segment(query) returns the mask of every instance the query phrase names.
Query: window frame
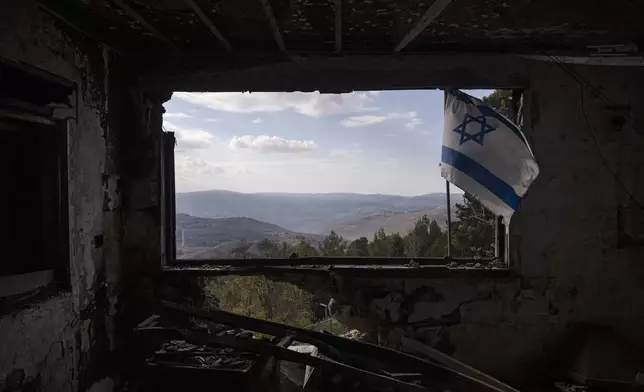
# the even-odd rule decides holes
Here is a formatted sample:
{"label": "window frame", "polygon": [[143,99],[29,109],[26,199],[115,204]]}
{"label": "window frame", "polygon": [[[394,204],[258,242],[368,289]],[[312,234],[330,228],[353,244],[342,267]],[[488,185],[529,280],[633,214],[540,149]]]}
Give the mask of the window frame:
{"label": "window frame", "polygon": [[52,259],[32,271],[0,276],[0,312],[5,308],[9,309],[26,298],[31,298],[31,293],[44,288],[55,286],[57,290],[68,290],[70,286],[69,217],[68,182],[68,128],[67,119],[56,118],[52,109],[40,103],[36,103],[17,98],[12,93],[17,85],[24,83],[28,86],[35,86],[47,92],[46,98],[53,103],[65,103],[75,89],[75,84],[38,69],[0,59],[0,71],[6,71],[10,81],[2,79],[11,85],[0,96],[0,118],[15,123],[25,123],[42,126],[47,126],[51,129],[39,129],[35,132],[53,132],[55,160],[55,189],[52,193],[55,198],[54,225],[55,229],[54,250]]}
{"label": "window frame", "polygon": [[[174,133],[163,131],[161,152],[162,184],[162,239],[163,252],[162,263],[163,267],[189,269],[193,267],[198,269],[205,266],[215,267],[219,266],[237,268],[258,267],[313,266],[346,266],[350,267],[381,266],[401,267],[408,266],[467,268],[480,269],[479,264],[495,264],[495,270],[510,270],[509,227],[504,224],[500,216],[496,216],[494,246],[495,254],[494,258],[467,258],[451,257],[446,249],[445,257],[382,257],[324,256],[288,258],[231,258],[209,259],[178,259],[176,255],[176,202],[174,152],[176,141]],[[510,120],[523,128],[524,89],[511,89],[512,93],[510,112]],[[450,197],[448,193],[445,199],[449,215],[451,212]],[[451,215],[448,227],[448,240],[451,247]]]}
{"label": "window frame", "polygon": [[173,132],[162,131],[161,136],[161,151],[160,155],[161,159],[161,214],[163,225],[161,232],[162,256],[162,266],[177,264],[176,251],[176,200],[175,177],[175,168],[174,149],[176,145],[176,139]]}
{"label": "window frame", "polygon": [[[43,267],[24,273],[0,276],[0,299],[12,296],[23,294],[48,285],[55,282],[62,288],[69,288],[70,284],[69,269],[69,218],[68,187],[67,138],[67,127],[65,121],[49,119],[28,112],[12,111],[13,118],[34,123],[52,125],[52,130],[41,130],[37,132],[55,132],[56,148],[56,198],[55,222],[56,230],[56,241],[55,253],[50,264],[43,265]],[[5,109],[0,109],[0,118],[9,118],[8,113]]]}

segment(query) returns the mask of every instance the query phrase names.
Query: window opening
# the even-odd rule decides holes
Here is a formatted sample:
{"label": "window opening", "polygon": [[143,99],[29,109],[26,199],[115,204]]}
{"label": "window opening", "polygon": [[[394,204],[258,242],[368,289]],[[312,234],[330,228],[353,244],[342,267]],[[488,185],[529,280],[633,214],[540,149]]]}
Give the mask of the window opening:
{"label": "window opening", "polygon": [[[441,90],[412,91],[358,92],[348,94],[290,93],[176,93],[166,105],[164,128],[176,141],[176,149],[164,149],[174,162],[174,172],[165,170],[176,192],[168,193],[167,200],[174,198],[173,210],[166,213],[176,219],[167,234],[169,241],[165,251],[176,256],[174,261],[183,264],[223,263],[253,265],[264,259],[281,260],[281,264],[296,264],[293,259],[320,264],[406,264],[413,260],[421,264],[446,264],[456,261],[470,262],[506,260],[506,231],[502,224],[474,198],[451,186],[451,258],[447,257],[447,205],[444,181],[438,168],[443,128],[443,103]],[[511,119],[517,119],[520,94],[511,90],[471,92]]]}
{"label": "window opening", "polygon": [[[13,299],[54,282],[65,289],[69,283],[67,172],[67,128],[64,122],[53,119],[51,111],[43,104],[54,102],[64,102],[70,92],[70,86],[59,84],[55,81],[41,78],[31,70],[25,70],[0,62],[0,79],[6,88],[0,98],[0,180],[5,186],[5,191],[0,193],[0,245],[3,250],[3,258],[0,264],[0,309]],[[19,89],[21,83],[25,88]],[[33,96],[34,91],[40,92]]]}

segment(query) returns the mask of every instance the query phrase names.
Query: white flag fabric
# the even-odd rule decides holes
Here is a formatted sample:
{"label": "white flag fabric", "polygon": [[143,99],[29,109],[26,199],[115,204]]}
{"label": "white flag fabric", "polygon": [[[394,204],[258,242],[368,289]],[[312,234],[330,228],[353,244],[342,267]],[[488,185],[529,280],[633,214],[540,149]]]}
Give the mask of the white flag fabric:
{"label": "white flag fabric", "polygon": [[441,174],[446,180],[471,194],[493,213],[503,216],[504,220],[508,223],[520,200],[539,173],[539,168],[525,137],[515,124],[479,99],[457,90],[450,90],[445,92],[445,104],[444,127],[441,166]]}

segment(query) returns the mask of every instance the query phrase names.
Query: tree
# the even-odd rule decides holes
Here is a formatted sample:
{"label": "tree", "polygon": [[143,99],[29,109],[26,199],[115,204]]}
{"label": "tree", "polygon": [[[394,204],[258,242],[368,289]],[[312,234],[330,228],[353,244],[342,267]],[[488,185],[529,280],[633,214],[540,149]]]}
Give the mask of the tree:
{"label": "tree", "polygon": [[311,257],[320,256],[320,253],[317,248],[311,245],[310,241],[303,237],[301,237],[298,243],[294,246],[292,251],[289,256],[294,253],[299,257]]}
{"label": "tree", "polygon": [[207,301],[209,305],[239,314],[288,324],[303,327],[310,325],[315,321],[312,310],[313,299],[311,294],[290,283],[276,282],[262,276],[234,276],[208,280],[205,289]]}
{"label": "tree", "polygon": [[409,257],[441,257],[445,256],[446,239],[446,235],[435,220],[430,220],[425,214],[415,222],[414,226],[405,237],[405,254]]}
{"label": "tree", "polygon": [[322,256],[343,256],[346,248],[346,241],[344,241],[343,237],[338,235],[335,231],[331,231],[329,235],[325,237],[320,246],[320,252]]}
{"label": "tree", "polygon": [[[421,257],[434,256],[441,257],[445,256],[446,239],[446,235],[435,220],[430,220],[426,215],[422,215],[414,224],[414,225],[405,236],[401,236],[399,233],[387,234],[382,227],[374,233],[373,240],[369,243],[365,237],[360,239],[362,246],[367,243],[368,251],[370,256],[381,257]],[[357,244],[351,243],[348,252],[353,252]]]}
{"label": "tree", "polygon": [[267,258],[280,257],[278,256],[280,249],[278,243],[271,241],[267,239],[263,239],[258,245],[258,249],[262,252],[262,256]]}
{"label": "tree", "polygon": [[482,98],[483,102],[488,105],[492,107],[508,118],[512,118],[512,90],[496,90],[491,94]]}
{"label": "tree", "polygon": [[412,229],[407,233],[407,240],[410,245],[408,251],[415,249],[416,255],[410,255],[410,257],[424,257],[429,256],[430,250],[432,243],[429,234],[430,219],[424,214],[421,218],[416,221]]}
{"label": "tree", "polygon": [[241,240],[239,245],[230,251],[231,256],[246,259],[250,257],[249,252],[248,252],[252,244],[247,244],[245,240]]}
{"label": "tree", "polygon": [[436,221],[432,220],[429,226],[429,241],[431,244],[429,250],[429,256],[439,257],[443,257],[446,255],[447,237],[447,233],[442,231],[442,230]]}
{"label": "tree", "polygon": [[368,248],[370,256],[379,257],[398,257],[405,256],[405,244],[404,240],[399,233],[390,234],[386,234],[383,228],[380,228],[376,233],[375,231],[373,241],[369,244]]}
{"label": "tree", "polygon": [[280,242],[264,239],[257,246],[263,257],[270,258],[286,258],[291,257],[292,253],[296,251],[295,247],[285,242]]}
{"label": "tree", "polygon": [[374,234],[373,240],[369,247],[369,252],[370,256],[387,256],[389,249],[389,240],[383,228],[381,228],[376,232]]}
{"label": "tree", "polygon": [[403,239],[399,233],[395,233],[389,236],[389,248],[387,256],[394,257],[401,257],[405,256],[405,243]]}
{"label": "tree", "polygon": [[433,220],[429,223],[428,232],[428,239],[431,244],[433,244],[438,241],[440,241],[441,238],[443,234],[441,229],[437,222]]}
{"label": "tree", "polygon": [[369,256],[369,240],[365,237],[361,237],[351,242],[348,246],[345,254],[348,256],[363,257]]}
{"label": "tree", "polygon": [[473,257],[490,258],[494,256],[494,248],[495,226],[496,216],[490,212],[477,200],[472,195],[465,193],[462,205],[458,202],[455,206],[455,213],[457,220],[452,224],[453,248],[461,257]]}

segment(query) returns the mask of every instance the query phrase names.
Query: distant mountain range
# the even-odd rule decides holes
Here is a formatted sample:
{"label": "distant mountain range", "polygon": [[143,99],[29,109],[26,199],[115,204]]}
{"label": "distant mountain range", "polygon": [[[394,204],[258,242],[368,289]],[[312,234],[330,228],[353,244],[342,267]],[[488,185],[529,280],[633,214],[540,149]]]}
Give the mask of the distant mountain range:
{"label": "distant mountain range", "polygon": [[262,240],[266,239],[276,242],[285,242],[289,244],[294,244],[303,240],[315,244],[319,243],[325,236],[293,232],[273,224],[245,217],[216,219],[197,217],[185,214],[177,214],[176,221],[176,233],[178,249],[178,258],[204,259],[230,257],[233,250],[243,245],[249,254],[262,255],[257,246]]}
{"label": "distant mountain range", "polygon": [[376,231],[382,228],[387,234],[394,233],[406,234],[410,228],[412,228],[416,221],[424,215],[426,215],[431,219],[436,220],[441,227],[446,227],[447,213],[445,206],[433,209],[411,212],[399,212],[371,215],[355,221],[338,224],[334,230],[347,239],[355,239],[364,236],[371,239]]}
{"label": "distant mountain range", "polygon": [[[253,226],[262,225],[258,232],[274,232],[291,233],[296,236],[302,233],[328,234],[332,229],[349,239],[365,236],[371,237],[375,231],[382,227],[387,232],[406,232],[418,218],[425,214],[442,224],[446,219],[445,193],[434,193],[420,196],[370,195],[346,193],[312,194],[277,193],[255,193],[249,194],[219,190],[176,194],[176,213],[205,218],[250,218],[250,220],[230,221],[223,220],[217,223],[222,231],[229,231],[222,226],[243,226],[254,220]],[[462,195],[452,194],[452,203],[462,202]],[[179,217],[176,226],[179,228]]]}

